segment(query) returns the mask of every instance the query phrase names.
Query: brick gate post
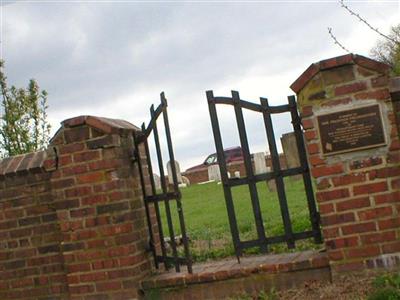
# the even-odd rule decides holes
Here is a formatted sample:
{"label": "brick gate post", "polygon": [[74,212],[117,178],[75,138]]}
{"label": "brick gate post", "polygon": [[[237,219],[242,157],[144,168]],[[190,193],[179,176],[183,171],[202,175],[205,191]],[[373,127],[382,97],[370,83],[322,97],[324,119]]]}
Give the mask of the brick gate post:
{"label": "brick gate post", "polygon": [[392,78],[390,84],[390,92],[394,110],[395,118],[397,125],[397,130],[399,134],[400,132],[400,76],[398,77]]}
{"label": "brick gate post", "polygon": [[51,181],[53,197],[57,202],[57,213],[62,236],[61,250],[67,275],[68,288],[71,299],[136,299],[139,280],[150,273],[152,261],[146,250],[149,240],[144,207],[141,195],[137,166],[132,163],[133,144],[132,139],[132,132],[139,129],[126,121],[87,116],[81,116],[64,121],[60,129],[52,140],[49,148],[55,147],[57,167],[53,172]]}
{"label": "brick gate post", "polygon": [[309,163],[312,175],[316,179],[317,191],[316,195],[320,213],[324,239],[333,273],[371,269],[380,267],[391,268],[400,266],[400,151],[399,134],[394,115],[392,101],[389,91],[389,66],[362,56],[350,54],[312,64],[290,87],[296,92],[304,129]]}

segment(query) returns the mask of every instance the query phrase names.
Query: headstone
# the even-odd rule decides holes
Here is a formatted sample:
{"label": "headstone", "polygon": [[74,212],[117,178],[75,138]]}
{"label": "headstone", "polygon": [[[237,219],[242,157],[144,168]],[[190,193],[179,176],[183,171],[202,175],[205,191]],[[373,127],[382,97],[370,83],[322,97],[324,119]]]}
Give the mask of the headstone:
{"label": "headstone", "polygon": [[[183,181],[180,169],[179,163],[175,160],[175,165],[177,178],[178,184],[184,183],[183,182]],[[173,184],[173,179],[172,172],[171,163],[169,160],[167,164],[168,180],[169,184]]]}
{"label": "headstone", "polygon": [[[272,168],[269,166],[267,166],[267,160],[268,156],[266,156],[264,152],[258,152],[260,153],[255,153],[253,157],[255,170],[255,175],[261,174],[263,173],[267,173],[271,172]],[[272,179],[271,180],[267,180],[267,186],[269,191],[272,192],[276,192],[276,186],[275,181],[276,180]],[[269,159],[271,159],[270,157],[269,155]]]}
{"label": "headstone", "polygon": [[215,165],[210,165],[208,168],[208,176],[210,181],[217,181],[217,182],[221,181],[221,176],[219,167],[216,163]]}
{"label": "headstone", "polygon": [[161,188],[161,183],[160,176],[156,174],[153,174],[155,185],[156,190],[160,190]]}
{"label": "headstone", "polygon": [[240,171],[235,171],[234,174],[235,179],[236,178],[240,178]]}
{"label": "headstone", "polygon": [[264,152],[260,152],[258,153],[254,153],[253,157],[254,161],[255,173],[256,175],[266,173],[267,171],[266,161],[265,154]]}
{"label": "headstone", "polygon": [[[276,184],[274,179],[270,179],[272,180],[267,180],[268,191],[269,190],[271,192],[275,192],[277,191]],[[272,167],[266,167],[267,173],[272,171],[271,168]]]}
{"label": "headstone", "polygon": [[187,185],[188,187],[190,184],[190,179],[189,181],[188,177],[184,176],[182,176],[182,179],[183,183]]}
{"label": "headstone", "polygon": [[[301,166],[301,165],[299,157],[298,150],[295,133],[294,132],[290,132],[282,135],[281,140],[282,147],[284,154],[287,168],[296,168]],[[291,179],[296,180],[302,179],[302,175],[297,175],[295,176],[291,176]]]}

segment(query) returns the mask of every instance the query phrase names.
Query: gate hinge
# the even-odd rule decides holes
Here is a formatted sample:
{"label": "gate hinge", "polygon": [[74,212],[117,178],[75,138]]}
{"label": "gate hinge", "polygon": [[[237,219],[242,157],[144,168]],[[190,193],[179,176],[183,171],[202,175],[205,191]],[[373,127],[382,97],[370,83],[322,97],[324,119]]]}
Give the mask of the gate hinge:
{"label": "gate hinge", "polygon": [[139,157],[138,152],[136,149],[134,149],[131,157],[131,162],[134,163],[138,162]]}
{"label": "gate hinge", "polygon": [[314,220],[315,218],[315,222],[318,224],[321,224],[321,217],[319,212],[316,212],[315,215]]}
{"label": "gate hinge", "polygon": [[154,242],[153,244],[152,240],[149,240],[146,246],[145,247],[145,252],[148,253],[153,252],[154,250]]}

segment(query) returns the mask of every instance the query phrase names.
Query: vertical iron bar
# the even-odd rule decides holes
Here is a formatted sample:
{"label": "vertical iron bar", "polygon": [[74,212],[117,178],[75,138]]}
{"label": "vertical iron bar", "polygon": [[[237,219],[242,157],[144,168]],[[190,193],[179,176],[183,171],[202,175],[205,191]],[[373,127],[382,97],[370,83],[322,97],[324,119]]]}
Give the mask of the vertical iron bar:
{"label": "vertical iron bar", "polygon": [[244,156],[244,162],[247,175],[249,192],[250,193],[253,210],[258,238],[260,243],[260,249],[262,253],[267,253],[267,244],[261,211],[256,184],[254,180],[254,174],[252,164],[250,151],[248,141],[244,119],[242,109],[240,105],[240,97],[238,91],[232,91],[232,100],[233,100],[236,119],[240,140],[241,145]]}
{"label": "vertical iron bar", "polygon": [[[163,202],[165,203],[165,207],[168,227],[170,235],[171,244],[173,253],[175,268],[177,272],[180,272],[180,266],[178,260],[177,249],[175,240],[175,236],[173,226],[169,201],[167,199]],[[161,184],[162,188],[163,194],[167,194],[167,188],[164,171],[163,167],[163,163],[160,145],[158,131],[157,127],[157,123],[155,121],[153,131],[156,148],[157,155],[159,167]],[[150,110],[151,112],[151,118],[155,118],[154,104],[152,105]]]}
{"label": "vertical iron bar", "polygon": [[178,195],[176,199],[178,213],[181,230],[182,237],[184,248],[188,271],[190,273],[192,273],[192,263],[190,255],[188,242],[183,212],[181,200],[181,194],[179,189],[177,176],[177,172],[175,164],[175,159],[172,144],[171,134],[170,130],[169,123],[167,108],[167,100],[163,91],[161,94],[161,101],[164,107],[163,112],[164,125],[165,129],[166,136],[169,155],[172,175],[174,190]]}
{"label": "vertical iron bar", "polygon": [[293,127],[295,134],[300,162],[303,169],[303,180],[305,188],[310,216],[312,227],[314,234],[314,241],[317,243],[322,243],[322,238],[320,229],[320,225],[319,214],[318,214],[314,196],[312,183],[309,170],[302,129],[301,128],[301,120],[297,110],[295,96],[289,96],[288,101],[290,108],[291,115]]}
{"label": "vertical iron bar", "polygon": [[134,132],[133,136],[136,154],[138,165],[139,174],[140,178],[140,182],[142,187],[143,198],[144,202],[148,228],[149,230],[150,244],[150,248],[153,254],[155,265],[158,270],[159,267],[158,261],[157,259],[157,255],[155,247],[153,234],[152,225],[149,208],[149,205],[146,199],[147,194],[146,189],[141,159],[139,147],[139,144],[137,140],[137,134],[138,133]]}
{"label": "vertical iron bar", "polygon": [[242,254],[242,250],[235,212],[231,188],[228,184],[227,168],[225,158],[223,147],[221,134],[218,119],[216,108],[216,104],[214,102],[214,98],[213,91],[207,91],[206,93],[208,102],[209,110],[215,144],[216,148],[218,163],[221,175],[221,180],[222,180],[225,199],[228,215],[229,221],[235,252],[237,259],[240,264],[240,257]]}
{"label": "vertical iron bar", "polygon": [[282,220],[283,220],[287,244],[289,249],[294,248],[295,244],[290,217],[288,206],[283,178],[281,174],[280,158],[277,150],[274,132],[273,129],[272,120],[269,110],[268,112],[269,106],[267,98],[260,98],[263,111],[263,115],[269,147],[271,154],[272,163],[273,167],[273,171],[276,175],[275,180],[281,210]]}
{"label": "vertical iron bar", "polygon": [[[161,247],[162,256],[165,257],[167,256],[165,245],[163,229],[161,217],[160,210],[158,202],[155,202],[154,204],[159,232]],[[144,142],[145,151],[148,169],[150,180],[151,185],[152,195],[156,195],[157,194],[155,186],[154,174],[153,174],[151,158],[148,144],[147,137]],[[167,271],[169,268],[168,264],[164,261],[164,266]],[[143,123],[142,127],[142,131],[146,130],[145,129],[145,125]]]}

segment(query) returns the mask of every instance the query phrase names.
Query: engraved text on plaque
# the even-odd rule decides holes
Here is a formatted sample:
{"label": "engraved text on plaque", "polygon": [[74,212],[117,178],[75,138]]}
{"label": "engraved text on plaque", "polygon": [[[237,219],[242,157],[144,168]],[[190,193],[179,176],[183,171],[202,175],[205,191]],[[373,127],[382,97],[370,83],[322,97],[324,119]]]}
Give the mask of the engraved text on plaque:
{"label": "engraved text on plaque", "polygon": [[365,149],[382,146],[385,145],[385,138],[379,105],[377,104],[358,108],[345,110],[338,112],[330,113],[317,116],[322,151],[324,155],[328,155]]}

